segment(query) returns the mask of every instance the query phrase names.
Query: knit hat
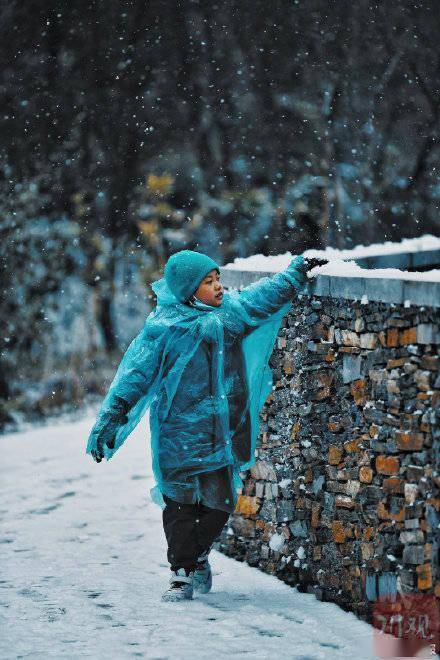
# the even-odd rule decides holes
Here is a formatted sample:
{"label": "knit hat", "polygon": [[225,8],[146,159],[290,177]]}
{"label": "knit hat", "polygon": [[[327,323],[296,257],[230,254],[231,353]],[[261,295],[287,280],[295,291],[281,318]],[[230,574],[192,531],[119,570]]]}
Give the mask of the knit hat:
{"label": "knit hat", "polygon": [[171,291],[179,301],[184,302],[196,291],[200,283],[203,279],[211,270],[215,269],[220,273],[220,268],[218,264],[208,256],[191,250],[182,250],[170,256],[164,268],[164,276],[168,286]]}

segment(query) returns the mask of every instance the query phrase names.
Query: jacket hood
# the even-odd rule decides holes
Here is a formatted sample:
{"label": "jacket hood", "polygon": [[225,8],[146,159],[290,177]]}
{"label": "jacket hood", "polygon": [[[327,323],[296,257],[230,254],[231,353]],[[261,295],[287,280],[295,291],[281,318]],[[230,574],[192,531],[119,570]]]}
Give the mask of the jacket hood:
{"label": "jacket hood", "polygon": [[169,288],[167,283],[164,277],[160,279],[155,281],[151,285],[152,290],[153,290],[157,297],[157,305],[174,305],[179,303],[179,301]]}

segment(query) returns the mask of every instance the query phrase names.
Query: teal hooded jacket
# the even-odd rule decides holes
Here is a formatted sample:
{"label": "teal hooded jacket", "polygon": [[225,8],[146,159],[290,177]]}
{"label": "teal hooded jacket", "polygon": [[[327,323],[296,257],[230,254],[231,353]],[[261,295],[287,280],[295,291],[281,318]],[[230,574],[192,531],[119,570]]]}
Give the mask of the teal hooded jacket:
{"label": "teal hooded jacket", "polygon": [[[292,301],[306,280],[303,257],[295,257],[287,269],[272,276],[263,278],[240,291],[226,291],[220,307],[212,307],[197,301],[194,306],[180,302],[169,289],[164,278],[153,283],[152,287],[157,297],[157,306],[148,316],[143,327],[126,350],[100,409],[88,440],[86,453],[98,453],[109,461],[149,409],[153,471],[157,483],[151,492],[154,501],[163,506],[162,493],[178,501],[184,501],[185,490],[193,488],[194,476],[220,470],[228,466],[236,485],[240,484],[239,473],[253,465],[259,429],[259,413],[272,387],[272,377],[269,360],[283,317],[291,307]],[[213,497],[214,502],[223,498],[220,493]]]}

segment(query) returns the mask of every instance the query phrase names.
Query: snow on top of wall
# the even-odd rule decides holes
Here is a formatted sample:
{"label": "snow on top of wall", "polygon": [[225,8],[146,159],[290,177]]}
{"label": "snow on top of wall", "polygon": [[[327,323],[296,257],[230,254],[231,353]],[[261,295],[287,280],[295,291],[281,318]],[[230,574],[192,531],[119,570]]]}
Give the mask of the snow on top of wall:
{"label": "snow on top of wall", "polygon": [[353,261],[333,260],[328,265],[316,268],[311,271],[314,277],[316,274],[344,277],[352,277],[373,278],[384,279],[382,278],[422,281],[440,282],[440,270],[438,269],[422,272],[415,272],[405,271],[394,268],[390,268],[370,269],[362,268]]}
{"label": "snow on top of wall", "polygon": [[420,237],[409,239],[403,239],[399,242],[393,242],[387,241],[366,246],[362,245],[358,245],[351,249],[343,250],[339,250],[329,247],[324,250],[309,250],[304,253],[308,256],[324,256],[329,259],[331,255],[343,259],[395,254],[410,252],[418,252],[422,251],[440,249],[440,237],[426,234]]}
{"label": "snow on top of wall", "polygon": [[[331,261],[328,265],[314,269],[313,275],[319,274],[346,277],[386,278],[440,282],[440,270],[434,270],[423,272],[414,272],[404,271],[394,268],[368,269],[362,268],[352,261],[344,260],[372,256],[386,255],[440,249],[440,238],[432,235],[425,235],[414,239],[404,239],[398,243],[387,242],[380,244],[375,244],[367,246],[359,245],[349,250],[340,250],[329,247],[324,250],[311,249],[304,252],[304,256],[325,258]],[[236,258],[233,263],[226,264],[225,268],[235,270],[270,272],[277,272],[287,267],[294,255],[289,252],[280,255],[266,256],[259,254],[244,258]]]}

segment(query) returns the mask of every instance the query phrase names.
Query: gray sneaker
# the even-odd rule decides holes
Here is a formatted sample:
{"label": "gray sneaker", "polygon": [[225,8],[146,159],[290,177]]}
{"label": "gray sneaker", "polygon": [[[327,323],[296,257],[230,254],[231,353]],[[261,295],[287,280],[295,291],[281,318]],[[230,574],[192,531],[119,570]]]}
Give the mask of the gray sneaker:
{"label": "gray sneaker", "polygon": [[197,565],[196,569],[194,573],[193,584],[194,590],[199,593],[206,594],[211,590],[212,586],[212,572],[211,567],[208,560],[208,552],[198,557]]}
{"label": "gray sneaker", "polygon": [[191,600],[193,597],[193,582],[194,572],[187,572],[184,568],[180,568],[176,571],[172,571],[172,575],[170,581],[171,586],[169,588],[162,596],[162,601],[169,602],[177,602],[187,600]]}

